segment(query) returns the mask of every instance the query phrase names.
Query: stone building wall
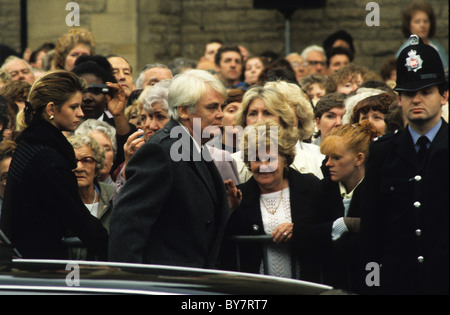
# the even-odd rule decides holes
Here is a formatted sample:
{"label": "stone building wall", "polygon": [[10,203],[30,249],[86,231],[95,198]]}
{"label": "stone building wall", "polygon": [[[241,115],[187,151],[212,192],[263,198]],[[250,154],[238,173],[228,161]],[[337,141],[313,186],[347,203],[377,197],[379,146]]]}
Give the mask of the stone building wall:
{"label": "stone building wall", "polygon": [[[81,9],[81,26],[90,29],[96,38],[98,54],[115,53],[125,55],[138,70],[148,63],[158,62],[167,64],[173,59],[181,56],[196,60],[201,56],[205,42],[212,38],[219,38],[226,42],[236,43],[246,46],[252,53],[257,54],[266,50],[272,50],[283,55],[285,51],[285,20],[283,15],[276,10],[253,9],[253,0],[76,0]],[[402,11],[411,0],[383,0],[375,1],[380,7],[380,26],[366,26],[366,17],[371,11],[366,11],[366,5],[370,0],[327,0],[324,8],[295,10],[290,20],[290,50],[299,52],[310,44],[321,44],[326,36],[339,29],[345,29],[354,37],[356,52],[356,62],[364,65],[377,72],[386,60],[393,55],[404,39],[400,29]],[[45,41],[54,41],[69,29],[65,22],[65,17],[69,12],[64,9],[69,0],[28,0],[28,43],[32,50]],[[0,41],[20,51],[20,23],[19,18],[20,8],[18,0],[0,0]],[[440,0],[429,0],[433,7],[437,16],[437,31],[435,37],[444,47],[448,47],[448,1]]]}
{"label": "stone building wall", "polygon": [[8,46],[12,48],[18,52],[21,50],[20,33],[20,2],[16,0],[0,0],[0,43]]}

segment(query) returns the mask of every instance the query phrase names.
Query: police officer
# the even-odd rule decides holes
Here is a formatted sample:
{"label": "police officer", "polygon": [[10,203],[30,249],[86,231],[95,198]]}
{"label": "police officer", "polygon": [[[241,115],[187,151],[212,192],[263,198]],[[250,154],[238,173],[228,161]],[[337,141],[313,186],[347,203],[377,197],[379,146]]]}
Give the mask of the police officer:
{"label": "police officer", "polygon": [[[371,144],[363,193],[361,222],[362,270],[367,277],[362,277],[364,292],[386,294],[449,294],[449,170],[448,125],[441,117],[442,106],[448,101],[448,83],[445,77],[442,63],[436,50],[429,45],[425,45],[417,35],[410,35],[410,45],[403,50],[397,60],[397,83],[395,89],[398,93],[398,102],[408,125],[404,129],[379,138]],[[366,268],[369,262],[375,262],[379,269]]]}

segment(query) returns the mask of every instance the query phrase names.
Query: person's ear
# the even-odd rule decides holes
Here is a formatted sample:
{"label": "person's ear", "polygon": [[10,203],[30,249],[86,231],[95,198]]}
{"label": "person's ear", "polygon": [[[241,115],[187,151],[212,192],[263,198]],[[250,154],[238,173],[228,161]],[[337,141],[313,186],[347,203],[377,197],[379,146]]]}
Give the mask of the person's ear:
{"label": "person's ear", "polygon": [[53,102],[49,102],[46,106],[46,112],[50,118],[50,120],[53,120],[55,115],[56,110],[55,105]]}
{"label": "person's ear", "polygon": [[187,106],[180,106],[176,108],[179,116],[181,120],[185,120],[189,119],[190,115],[189,111],[189,107]]}
{"label": "person's ear", "polygon": [[364,164],[365,160],[365,156],[364,153],[360,152],[356,155],[356,164],[359,168],[360,167]]}
{"label": "person's ear", "polygon": [[441,106],[442,106],[446,105],[448,101],[449,92],[450,91],[446,90],[441,97]]}
{"label": "person's ear", "polygon": [[315,121],[317,129],[320,130],[320,118],[318,117],[316,117]]}

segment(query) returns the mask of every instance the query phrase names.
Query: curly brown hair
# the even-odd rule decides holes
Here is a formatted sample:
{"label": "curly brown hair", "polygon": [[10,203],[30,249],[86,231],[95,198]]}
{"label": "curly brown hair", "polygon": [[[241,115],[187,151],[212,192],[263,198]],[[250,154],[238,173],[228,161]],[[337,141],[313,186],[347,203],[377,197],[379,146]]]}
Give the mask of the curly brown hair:
{"label": "curly brown hair", "polygon": [[436,19],[434,11],[432,7],[428,2],[424,1],[414,1],[409,5],[403,13],[402,18],[402,33],[404,34],[405,38],[409,38],[411,34],[410,28],[410,24],[413,14],[418,11],[421,11],[426,13],[429,19],[430,23],[430,28],[428,38],[432,38],[434,36],[436,28]]}
{"label": "curly brown hair", "polygon": [[53,64],[56,69],[64,69],[65,60],[71,50],[79,44],[83,44],[89,47],[91,55],[95,55],[95,43],[94,38],[92,34],[89,30],[81,28],[72,28],[67,33],[60,37],[54,51]]}

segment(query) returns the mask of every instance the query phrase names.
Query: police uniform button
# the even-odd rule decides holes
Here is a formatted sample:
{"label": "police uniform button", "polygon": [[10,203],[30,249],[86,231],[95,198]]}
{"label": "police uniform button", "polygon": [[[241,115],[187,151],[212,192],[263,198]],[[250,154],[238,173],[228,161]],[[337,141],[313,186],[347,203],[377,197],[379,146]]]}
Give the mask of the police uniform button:
{"label": "police uniform button", "polygon": [[259,231],[259,226],[255,224],[255,225],[252,226],[252,229],[255,231]]}
{"label": "police uniform button", "polygon": [[417,201],[415,202],[414,202],[413,206],[416,208],[420,208],[421,207],[421,203]]}
{"label": "police uniform button", "polygon": [[395,191],[395,187],[393,186],[391,186],[390,189],[390,191]]}
{"label": "police uniform button", "polygon": [[416,236],[421,236],[422,235],[422,231],[420,229],[416,229],[415,232]]}
{"label": "police uniform button", "polygon": [[423,178],[419,175],[416,175],[414,178],[414,179],[416,182],[420,182],[422,179]]}
{"label": "police uniform button", "polygon": [[423,263],[424,261],[424,257],[423,256],[419,256],[418,258],[417,256],[417,260],[419,263]]}

